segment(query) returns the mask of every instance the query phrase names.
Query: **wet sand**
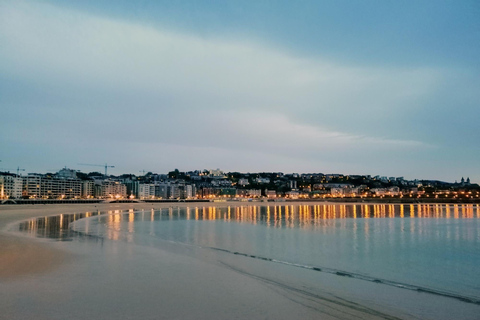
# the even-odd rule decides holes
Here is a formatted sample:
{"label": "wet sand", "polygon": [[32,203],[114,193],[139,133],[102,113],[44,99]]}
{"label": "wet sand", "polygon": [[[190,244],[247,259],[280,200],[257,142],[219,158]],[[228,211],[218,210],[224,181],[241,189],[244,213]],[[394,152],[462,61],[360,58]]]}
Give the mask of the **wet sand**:
{"label": "wet sand", "polygon": [[73,205],[4,205],[0,206],[0,280],[7,280],[16,278],[27,275],[52,272],[64,262],[74,258],[73,256],[64,251],[53,248],[43,241],[36,239],[27,238],[16,232],[9,232],[8,229],[10,225],[16,222],[37,217],[89,211],[118,209],[117,205],[108,205],[100,204],[90,205]]}
{"label": "wet sand", "polygon": [[293,275],[291,267],[214,252],[203,251],[166,243],[162,250],[113,241],[62,242],[28,237],[18,232],[9,231],[15,222],[38,217],[62,214],[131,209],[144,210],[183,206],[200,207],[207,206],[268,205],[260,202],[242,203],[214,203],[176,204],[166,203],[144,204],[9,205],[0,207],[0,311],[0,319],[82,319],[86,318],[107,319],[288,319],[296,318],[315,319],[474,319],[480,310],[478,306],[398,289],[387,288],[377,284],[366,284],[354,279],[329,275],[323,275],[306,270],[295,270]]}

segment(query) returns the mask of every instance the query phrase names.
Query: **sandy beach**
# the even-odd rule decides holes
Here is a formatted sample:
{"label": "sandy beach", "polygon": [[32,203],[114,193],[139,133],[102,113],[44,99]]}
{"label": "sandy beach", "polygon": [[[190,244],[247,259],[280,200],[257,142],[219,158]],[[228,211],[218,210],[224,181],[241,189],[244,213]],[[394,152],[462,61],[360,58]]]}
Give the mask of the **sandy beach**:
{"label": "sandy beach", "polygon": [[12,229],[18,221],[39,217],[75,213],[133,209],[137,211],[182,206],[198,207],[213,206],[264,205],[264,203],[199,203],[195,204],[147,203],[119,204],[35,205],[6,205],[0,207],[0,299],[1,319],[82,319],[86,318],[109,319],[288,319],[296,318],[315,319],[474,319],[480,309],[478,305],[412,292],[327,274],[315,274],[308,270],[296,270],[293,275],[291,267],[262,261],[165,243],[161,250],[115,241],[92,240],[63,242],[30,237]]}
{"label": "sandy beach", "polygon": [[[45,242],[38,239],[27,238],[16,232],[8,232],[9,225],[24,220],[31,219],[37,217],[93,211],[105,211],[119,209],[120,204],[81,204],[57,205],[6,205],[0,206],[0,280],[6,280],[24,275],[51,272],[60,265],[63,261],[68,260],[73,258],[63,251],[54,249]],[[140,208],[151,208],[152,204],[122,204],[121,209]]]}

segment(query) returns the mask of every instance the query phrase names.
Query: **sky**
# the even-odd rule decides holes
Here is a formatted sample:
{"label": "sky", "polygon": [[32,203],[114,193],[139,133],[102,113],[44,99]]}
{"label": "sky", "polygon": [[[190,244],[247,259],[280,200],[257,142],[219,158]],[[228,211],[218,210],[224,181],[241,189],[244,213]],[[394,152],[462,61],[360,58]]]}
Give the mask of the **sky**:
{"label": "sky", "polygon": [[480,1],[246,1],[105,1],[0,1],[0,170],[21,168],[28,172],[54,172],[66,167],[86,172],[103,171],[102,167],[83,166],[79,163],[114,165],[111,174],[151,172],[164,173],[177,168],[181,171],[219,168],[225,171],[365,174],[448,181],[453,182],[465,176],[480,184]]}

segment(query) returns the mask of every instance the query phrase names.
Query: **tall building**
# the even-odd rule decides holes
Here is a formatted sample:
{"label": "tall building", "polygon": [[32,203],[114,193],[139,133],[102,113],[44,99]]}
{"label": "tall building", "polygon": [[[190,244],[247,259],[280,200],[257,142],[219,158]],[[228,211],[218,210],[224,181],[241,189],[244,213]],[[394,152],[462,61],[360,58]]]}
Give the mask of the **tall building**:
{"label": "tall building", "polygon": [[8,198],[18,199],[22,197],[23,179],[20,177],[13,174],[7,174],[3,175],[0,175],[0,199],[10,199]]}
{"label": "tall building", "polygon": [[156,188],[155,184],[139,184],[139,190],[138,195],[140,199],[150,199],[155,198],[155,188]]}
{"label": "tall building", "polygon": [[189,199],[196,198],[196,186],[194,185],[186,185],[185,188],[185,193],[184,198]]}
{"label": "tall building", "polygon": [[136,198],[139,198],[139,188],[140,182],[135,180],[129,179],[125,179],[127,180],[124,180],[123,184],[125,184],[127,189],[127,196],[132,196]]}
{"label": "tall building", "polygon": [[101,183],[96,186],[96,193],[97,197],[110,198],[122,198],[127,197],[127,190],[126,185],[116,181],[104,180]]}
{"label": "tall building", "polygon": [[65,198],[69,199],[74,198],[80,198],[82,194],[82,182],[77,179],[59,179],[38,174],[29,174],[23,178],[23,182],[24,188],[23,192],[25,196],[32,198],[47,199],[52,199]]}
{"label": "tall building", "polygon": [[88,180],[82,182],[82,198],[91,198],[95,197],[95,185],[94,181]]}
{"label": "tall building", "polygon": [[168,184],[163,182],[159,183],[156,183],[155,186],[155,196],[158,198],[167,199],[168,197]]}

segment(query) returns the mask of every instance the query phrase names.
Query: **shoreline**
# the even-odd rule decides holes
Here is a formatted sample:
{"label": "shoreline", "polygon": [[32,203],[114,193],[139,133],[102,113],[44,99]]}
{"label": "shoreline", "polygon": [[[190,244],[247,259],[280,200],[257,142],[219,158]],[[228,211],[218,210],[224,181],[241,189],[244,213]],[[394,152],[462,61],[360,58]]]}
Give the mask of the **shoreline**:
{"label": "shoreline", "polygon": [[215,199],[211,200],[201,199],[172,200],[160,199],[132,200],[126,199],[121,200],[105,201],[102,199],[66,199],[62,200],[56,199],[32,199],[4,200],[4,202],[0,202],[0,209],[5,206],[32,205],[49,205],[53,204],[60,205],[97,205],[120,204],[162,204],[166,205],[171,204],[196,204],[200,203],[209,205],[219,203],[241,204],[254,203],[315,203],[319,202],[326,203],[346,203],[350,204],[354,203],[363,204],[361,203],[388,204],[480,204],[480,198],[461,199],[443,198],[427,198],[393,197],[389,198],[375,197],[369,198],[334,198],[290,199],[281,198],[269,199],[254,199],[250,200],[244,199]]}

